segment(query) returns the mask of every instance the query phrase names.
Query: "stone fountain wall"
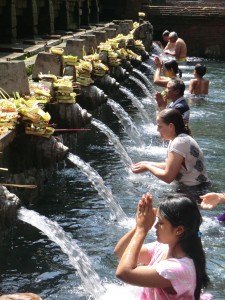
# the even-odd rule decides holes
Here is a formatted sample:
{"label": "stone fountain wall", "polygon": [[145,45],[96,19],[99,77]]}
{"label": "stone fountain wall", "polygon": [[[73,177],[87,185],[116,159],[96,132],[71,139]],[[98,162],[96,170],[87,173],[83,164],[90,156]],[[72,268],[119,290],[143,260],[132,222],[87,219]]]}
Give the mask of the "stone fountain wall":
{"label": "stone fountain wall", "polygon": [[144,0],[140,1],[134,0],[62,0],[0,0],[0,41],[5,44],[0,45],[0,51],[23,52],[23,47],[20,45],[12,45],[6,43],[21,43],[25,44],[34,43],[35,38],[44,39],[49,37],[54,38],[63,33],[65,35],[72,32],[80,31],[84,31],[103,22],[108,22],[114,19],[127,19],[138,20],[138,11],[144,11],[147,15],[148,19],[154,28],[154,40],[161,40],[161,34],[166,29],[177,32],[188,44],[188,56],[202,56],[212,58],[225,58],[225,45],[224,38],[225,30],[225,2],[217,0],[212,1],[206,0],[197,1],[161,0]]}
{"label": "stone fountain wall", "polygon": [[0,28],[0,35],[1,41],[11,42],[21,38],[32,38],[38,35],[42,35],[55,33],[58,30],[62,30],[66,31],[71,30],[75,30],[83,26],[88,26],[90,22],[98,22],[99,18],[99,4],[97,0],[59,0],[55,1],[51,0],[14,0],[10,1],[0,0],[0,24],[2,25]]}
{"label": "stone fountain wall", "polygon": [[[0,199],[4,208],[4,215],[1,215],[3,231],[9,219],[12,221],[16,219],[12,217],[4,221],[7,215],[7,207],[11,216],[15,216],[18,205],[28,205],[37,200],[52,171],[58,166],[62,165],[69,151],[69,145],[64,146],[63,141],[67,140],[71,141],[71,138],[64,138],[63,134],[57,134],[48,138],[30,135],[25,135],[23,127],[19,126],[16,129],[0,136],[0,166],[9,170],[1,173],[1,179],[3,184],[13,185],[8,189],[19,197],[16,201],[10,202],[10,206],[4,192],[1,194]],[[93,76],[93,84],[79,87],[77,99],[76,103],[72,104],[48,103],[43,108],[51,114],[51,122],[57,124],[58,128],[67,131],[67,135],[71,135],[68,130],[74,130],[72,144],[76,143],[76,130],[83,129],[89,125],[92,117],[91,112],[97,109],[107,101],[108,95],[118,89],[120,85],[129,75],[134,65],[136,67],[149,57],[149,52],[152,45],[152,25],[148,22],[143,22],[133,32],[134,39],[129,39],[128,49],[136,51],[139,58],[121,59],[121,64],[116,66],[109,66],[109,72],[105,75],[101,77]],[[0,77],[0,87],[11,97],[16,91],[21,95],[27,95],[30,91],[29,79],[38,80],[38,73],[50,73],[55,76],[63,76],[65,72],[69,72],[62,65],[62,58],[60,54],[55,54],[50,51],[51,47],[47,45],[43,48],[41,44],[40,51],[33,60],[32,73],[29,78],[27,74],[27,62],[18,60],[9,60],[7,59],[0,61],[0,74],[5,74]],[[93,49],[96,51],[99,44],[115,37],[119,34],[124,35],[128,35],[133,28],[133,20],[125,21],[116,21],[83,33],[77,33],[77,35],[72,35],[58,44],[58,48],[62,49],[66,54],[75,55],[82,59],[84,48],[86,54],[92,53]],[[134,40],[141,40],[146,49],[135,48]],[[25,185],[36,185],[35,189],[12,186],[16,184]],[[102,62],[108,63],[108,57],[103,50]],[[46,81],[45,84],[52,85],[51,81]],[[14,204],[15,209],[11,210]]]}

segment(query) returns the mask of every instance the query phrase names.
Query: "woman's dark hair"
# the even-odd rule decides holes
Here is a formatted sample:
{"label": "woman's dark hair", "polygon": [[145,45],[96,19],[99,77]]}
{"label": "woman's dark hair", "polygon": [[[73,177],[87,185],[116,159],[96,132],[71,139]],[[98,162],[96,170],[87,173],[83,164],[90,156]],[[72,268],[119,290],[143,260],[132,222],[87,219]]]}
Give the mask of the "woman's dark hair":
{"label": "woman's dark hair", "polygon": [[179,241],[180,245],[183,250],[189,257],[193,259],[196,271],[196,279],[195,300],[199,300],[200,298],[201,290],[203,287],[207,287],[210,282],[209,278],[206,271],[206,264],[205,253],[203,249],[200,234],[199,228],[202,222],[202,218],[196,202],[191,200],[186,197],[180,196],[163,201],[159,205],[160,215],[166,218],[174,228],[180,225],[184,227],[184,232],[183,232]]}
{"label": "woman's dark hair", "polygon": [[169,36],[170,32],[167,30],[165,30],[162,34],[162,36]]}
{"label": "woman's dark hair", "polygon": [[167,70],[171,70],[172,69],[175,74],[179,74],[179,78],[183,77],[182,76],[182,71],[179,69],[178,64],[176,60],[170,60],[165,62],[164,61],[164,66]]}
{"label": "woman's dark hair", "polygon": [[207,69],[205,65],[197,64],[195,66],[195,70],[198,75],[202,77],[206,74]]}
{"label": "woman's dark hair", "polygon": [[185,124],[181,113],[176,109],[169,108],[161,111],[158,115],[158,116],[162,121],[164,123],[168,125],[171,123],[174,124],[176,135],[183,133],[190,135],[191,135],[191,131],[189,127]]}

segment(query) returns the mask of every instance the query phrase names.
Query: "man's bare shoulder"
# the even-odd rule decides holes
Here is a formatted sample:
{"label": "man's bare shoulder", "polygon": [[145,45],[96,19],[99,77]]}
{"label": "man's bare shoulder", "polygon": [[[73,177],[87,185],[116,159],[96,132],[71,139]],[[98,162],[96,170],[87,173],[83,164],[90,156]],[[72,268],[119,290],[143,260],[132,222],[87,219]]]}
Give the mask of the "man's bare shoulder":
{"label": "man's bare shoulder", "polygon": [[182,38],[178,38],[177,41],[178,42],[185,43],[185,42]]}

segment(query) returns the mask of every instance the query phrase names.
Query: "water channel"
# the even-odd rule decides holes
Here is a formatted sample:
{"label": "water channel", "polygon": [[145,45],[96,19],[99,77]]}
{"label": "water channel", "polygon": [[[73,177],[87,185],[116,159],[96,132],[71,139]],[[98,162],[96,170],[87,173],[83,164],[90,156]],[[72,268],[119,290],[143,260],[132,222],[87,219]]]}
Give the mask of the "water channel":
{"label": "water channel", "polygon": [[[21,211],[17,226],[6,237],[1,243],[0,254],[1,264],[0,281],[2,294],[27,291],[39,294],[44,300],[69,300],[100,299],[102,293],[107,292],[102,298],[107,300],[116,299],[137,299],[139,290],[132,287],[124,287],[115,277],[115,271],[117,264],[117,259],[112,252],[117,241],[134,223],[136,205],[142,194],[147,191],[153,193],[155,205],[166,195],[174,191],[174,187],[161,182],[150,174],[134,175],[127,170],[126,162],[130,160],[134,162],[141,160],[155,160],[159,161],[165,158],[166,148],[158,136],[155,125],[155,118],[156,110],[153,98],[138,83],[139,79],[146,87],[147,82],[141,79],[137,71],[132,74],[132,80],[128,79],[123,85],[140,101],[148,115],[148,119],[143,118],[143,111],[134,106],[127,94],[120,90],[111,95],[112,100],[108,106],[107,102],[97,113],[93,114],[94,120],[90,131],[78,135],[78,144],[71,149],[71,158],[74,164],[68,163],[64,169],[55,172],[48,181],[38,204],[28,208],[37,212],[26,217],[26,211]],[[224,85],[225,71],[225,62],[204,61],[208,68],[207,76],[210,80],[210,91],[208,97],[200,100],[190,99],[191,111],[190,126],[194,136],[203,150],[206,158],[209,175],[213,183],[212,190],[217,191],[225,191],[225,141],[224,137],[225,127]],[[212,285],[208,290],[216,300],[225,299],[225,225],[213,219],[223,211],[223,206],[211,211],[202,211],[204,221],[202,227],[202,238],[206,252],[208,272],[212,281]],[[116,101],[129,116],[129,120],[138,131],[140,142],[133,140],[115,110]],[[186,64],[181,65],[184,80],[187,86],[192,75],[194,66],[201,59],[195,58],[189,58]],[[123,158],[118,153],[118,140],[116,151],[113,143],[102,130],[104,130],[102,123],[115,133],[123,147]],[[104,191],[110,191],[110,200],[104,199],[105,195],[100,193],[94,186],[96,180],[87,178],[88,172],[104,181]],[[140,70],[152,81],[152,68],[151,59],[141,66]],[[58,238],[64,241],[65,247],[53,236],[48,232],[53,232],[52,225],[59,234]],[[85,264],[77,264],[77,260],[73,263],[74,257],[81,260],[85,256]],[[102,292],[97,296],[92,290],[92,285]],[[90,281],[90,287],[86,279],[87,275],[100,283]],[[155,238],[154,229],[149,236],[149,242]],[[82,161],[87,169],[87,173],[81,171]],[[119,218],[115,206],[116,202],[119,207]],[[86,265],[94,272],[84,270]],[[115,203],[111,206],[111,200],[115,198]],[[44,229],[39,225],[44,221]],[[112,219],[112,211],[116,217]],[[125,155],[126,163],[122,160]],[[33,220],[29,225],[29,218]]]}

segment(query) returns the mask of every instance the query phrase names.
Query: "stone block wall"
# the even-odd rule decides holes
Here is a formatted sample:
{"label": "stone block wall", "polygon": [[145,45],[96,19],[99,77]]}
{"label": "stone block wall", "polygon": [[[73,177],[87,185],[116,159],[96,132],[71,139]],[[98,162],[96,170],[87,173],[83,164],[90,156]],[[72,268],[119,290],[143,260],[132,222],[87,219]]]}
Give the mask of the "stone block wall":
{"label": "stone block wall", "polygon": [[225,6],[199,6],[178,6],[160,6],[146,5],[141,8],[146,14],[147,18],[153,26],[154,30],[154,40],[158,40],[162,41],[162,34],[163,30],[176,31],[179,37],[183,38],[187,44],[188,52],[188,56],[195,56],[224,59],[225,57],[225,42],[224,38],[225,32]]}
{"label": "stone block wall", "polygon": [[21,38],[33,38],[38,35],[51,34],[58,30],[63,30],[65,31],[78,29],[82,26],[89,26],[90,22],[99,22],[99,0],[22,0],[14,0],[8,1],[4,0],[0,0],[0,36],[1,42],[13,42]]}

